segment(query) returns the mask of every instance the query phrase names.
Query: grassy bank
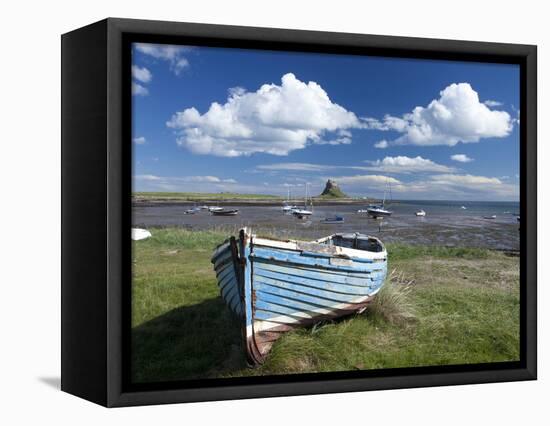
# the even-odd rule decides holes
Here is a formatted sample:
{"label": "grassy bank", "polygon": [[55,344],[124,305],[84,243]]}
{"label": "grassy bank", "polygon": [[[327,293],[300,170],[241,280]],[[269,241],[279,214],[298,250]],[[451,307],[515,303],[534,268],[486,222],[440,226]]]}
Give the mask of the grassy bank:
{"label": "grassy bank", "polygon": [[276,343],[265,365],[255,369],[246,368],[241,347],[239,325],[220,298],[209,257],[213,248],[227,237],[226,233],[175,229],[154,230],[152,238],[134,243],[133,325],[133,376],[136,381],[159,381],[190,378],[271,374],[489,362],[515,360],[519,359],[519,258],[490,250],[389,245],[389,269],[399,271],[386,286],[378,301],[364,314],[288,333]]}
{"label": "grassy bank", "polygon": [[[230,202],[243,203],[277,205],[283,202],[285,198],[280,196],[264,194],[217,193],[172,192],[135,192],[132,199],[136,202],[154,202],[158,203],[169,202],[179,202],[214,203],[218,202],[223,203],[232,203]],[[323,196],[313,197],[313,203],[327,204],[354,203],[367,203],[375,201],[374,199],[345,197]],[[303,203],[303,198],[297,198],[292,201],[295,203]]]}
{"label": "grassy bank", "polygon": [[249,200],[253,201],[264,200],[282,200],[283,198],[278,196],[262,194],[247,194],[231,193],[227,192],[223,193],[205,193],[183,192],[136,192],[132,194],[135,200],[152,201],[189,201],[194,202],[206,201],[243,200]]}

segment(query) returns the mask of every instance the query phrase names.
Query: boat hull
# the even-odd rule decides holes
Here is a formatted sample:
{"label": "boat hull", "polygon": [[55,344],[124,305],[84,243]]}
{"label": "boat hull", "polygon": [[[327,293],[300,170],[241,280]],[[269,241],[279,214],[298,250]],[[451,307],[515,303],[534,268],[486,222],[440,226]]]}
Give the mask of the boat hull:
{"label": "boat hull", "polygon": [[372,216],[373,217],[386,217],[391,216],[392,212],[389,211],[370,209],[367,210],[368,215]]}
{"label": "boat hull", "polygon": [[[327,239],[314,242],[282,241],[260,238],[247,234],[244,230],[240,233],[238,241],[230,239],[217,249],[213,260],[222,296],[232,311],[240,318],[243,329],[244,346],[249,364],[256,365],[263,363],[273,344],[282,334],[295,328],[311,325],[324,320],[337,318],[364,310],[385,280],[387,268],[387,255],[385,249],[373,253],[351,248],[327,244]],[[231,272],[224,262],[232,260],[234,267]]]}
{"label": "boat hull", "polygon": [[235,216],[240,212],[237,210],[227,210],[229,211],[221,210],[215,210],[210,213],[214,216]]}

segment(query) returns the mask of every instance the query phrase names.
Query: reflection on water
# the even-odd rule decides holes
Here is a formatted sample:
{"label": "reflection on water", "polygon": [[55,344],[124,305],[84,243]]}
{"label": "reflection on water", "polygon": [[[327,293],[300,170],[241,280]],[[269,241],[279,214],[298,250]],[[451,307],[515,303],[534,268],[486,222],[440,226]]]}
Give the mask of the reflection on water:
{"label": "reflection on water", "polygon": [[[519,250],[519,226],[515,215],[519,210],[518,203],[448,202],[414,201],[416,202],[402,202],[388,206],[393,213],[391,217],[381,220],[372,219],[363,214],[356,214],[361,205],[315,206],[313,215],[309,219],[301,220],[282,212],[281,206],[251,206],[223,205],[227,209],[239,209],[239,216],[211,216],[206,209],[189,216],[184,212],[189,209],[189,204],[137,205],[133,207],[133,221],[135,226],[151,227],[180,226],[196,229],[225,229],[229,231],[245,226],[251,227],[255,233],[267,233],[283,238],[315,239],[337,232],[358,232],[379,236],[385,242],[402,242],[412,244],[431,244],[455,246],[470,246]],[[330,225],[319,222],[324,218],[336,215],[343,216],[346,221],[342,224]],[[426,210],[427,217],[416,217],[415,212],[420,209]],[[495,214],[497,219],[484,219]]]}

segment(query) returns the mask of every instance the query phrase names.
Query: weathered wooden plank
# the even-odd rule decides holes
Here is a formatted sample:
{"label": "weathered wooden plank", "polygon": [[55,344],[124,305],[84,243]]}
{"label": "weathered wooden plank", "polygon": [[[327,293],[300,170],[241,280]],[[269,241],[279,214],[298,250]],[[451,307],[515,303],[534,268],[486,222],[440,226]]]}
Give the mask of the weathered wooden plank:
{"label": "weathered wooden plank", "polygon": [[308,302],[304,300],[298,300],[290,298],[280,296],[268,293],[264,293],[263,291],[256,291],[255,293],[257,302],[260,301],[263,303],[288,307],[289,309],[320,312],[327,314],[332,311],[332,307],[328,307],[319,305],[312,302]]}
{"label": "weathered wooden plank", "polygon": [[264,271],[279,274],[286,276],[291,276],[314,280],[318,280],[322,282],[331,282],[337,284],[362,287],[371,285],[373,281],[378,281],[386,276],[385,271],[370,272],[361,274],[362,276],[357,276],[349,277],[345,275],[331,273],[327,271],[310,268],[295,268],[291,266],[279,263],[263,262],[255,262],[255,272],[259,274],[264,274]]}
{"label": "weathered wooden plank", "polygon": [[361,286],[353,286],[316,279],[285,274],[271,271],[259,268],[256,268],[254,272],[255,276],[261,277],[260,279],[265,282],[275,281],[281,283],[281,285],[285,286],[289,284],[297,284],[319,290],[324,290],[331,292],[352,295],[362,295],[369,292],[379,284],[369,278],[365,278],[365,284]]}
{"label": "weathered wooden plank", "polygon": [[261,259],[264,259],[270,261],[275,261],[318,268],[344,272],[349,272],[353,273],[362,272],[369,272],[375,269],[380,269],[381,265],[380,263],[366,263],[354,264],[353,266],[337,265],[331,264],[329,257],[324,257],[304,256],[300,253],[287,251],[284,252],[255,247],[251,255],[254,261]]}
{"label": "weathered wooden plank", "polygon": [[359,297],[367,297],[369,293],[359,296],[346,295],[325,291],[312,289],[304,286],[289,284],[284,286],[276,281],[267,282],[256,280],[254,283],[254,290],[264,292],[266,296],[266,300],[271,300],[270,297],[283,298],[289,298],[300,301],[301,300],[313,303],[323,307],[330,307],[337,303],[355,303]]}

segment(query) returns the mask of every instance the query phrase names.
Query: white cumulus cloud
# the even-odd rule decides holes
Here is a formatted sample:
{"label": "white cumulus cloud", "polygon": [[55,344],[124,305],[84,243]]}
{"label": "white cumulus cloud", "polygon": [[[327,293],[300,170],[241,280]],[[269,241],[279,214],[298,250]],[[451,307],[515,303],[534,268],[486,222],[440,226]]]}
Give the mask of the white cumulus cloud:
{"label": "white cumulus cloud", "polygon": [[464,154],[454,154],[456,155],[451,155],[451,160],[459,162],[465,163],[473,161],[473,159]]}
{"label": "white cumulus cloud", "polygon": [[150,181],[172,183],[178,182],[181,183],[187,183],[185,182],[194,183],[237,183],[236,180],[231,178],[225,179],[220,178],[216,176],[207,175],[203,176],[199,175],[195,176],[185,176],[173,177],[159,176],[148,174],[139,174],[134,176],[135,180]]}
{"label": "white cumulus cloud", "polygon": [[[362,126],[356,115],[337,104],[332,102],[325,90],[315,82],[303,82],[296,78],[294,74],[288,73],[282,77],[281,84],[264,84],[256,92],[247,92],[241,88],[230,90],[228,99],[223,105],[214,101],[203,115],[194,107],[175,113],[166,124],[176,131],[178,144],[197,154],[207,154],[226,157],[234,157],[262,153],[284,156],[295,150],[304,149],[309,143],[330,144],[347,144],[351,142],[350,128]],[[325,138],[326,134],[334,132],[337,138]]]}
{"label": "white cumulus cloud", "polygon": [[401,184],[401,181],[395,178],[389,176],[379,175],[356,175],[352,176],[343,176],[331,178],[339,184],[360,185],[373,185],[379,187],[380,185],[393,184]]}
{"label": "white cumulus cloud", "polygon": [[182,55],[186,52],[191,48],[184,46],[168,45],[141,43],[137,43],[135,46],[136,50],[144,54],[152,57],[156,59],[163,60],[168,62],[171,70],[174,74],[179,75],[181,71],[189,66],[189,61]]}
{"label": "white cumulus cloud", "polygon": [[442,174],[438,175],[430,176],[433,183],[464,186],[489,185],[501,185],[502,181],[496,177],[492,177],[478,176],[466,174],[467,175],[447,174]]}
{"label": "white cumulus cloud", "polygon": [[388,147],[389,145],[388,141],[386,140],[382,140],[378,142],[374,145],[375,148],[384,149]]}
{"label": "white cumulus cloud", "polygon": [[372,166],[364,168],[368,170],[379,171],[387,173],[419,173],[426,172],[445,173],[454,171],[454,169],[450,167],[436,163],[432,160],[423,158],[420,156],[415,157],[399,156],[392,157],[388,156],[381,160],[371,161],[365,161]]}
{"label": "white cumulus cloud", "polygon": [[149,93],[148,89],[138,83],[134,82],[132,82],[132,94],[138,96],[147,96]]}
{"label": "white cumulus cloud", "polygon": [[516,184],[504,183],[501,178],[466,174],[446,173],[440,173],[407,180],[399,180],[388,176],[378,175],[331,176],[347,193],[375,196],[380,195],[389,188],[387,183],[391,184],[391,191],[400,197],[414,199],[450,199],[473,200],[517,200],[519,196],[519,186]]}
{"label": "white cumulus cloud", "polygon": [[333,168],[333,166],[328,165],[305,163],[275,163],[273,164],[258,165],[256,168],[261,170],[290,171],[322,172],[327,169]]}
{"label": "white cumulus cloud", "polygon": [[387,115],[381,120],[369,118],[363,120],[367,128],[379,130],[392,130],[404,134],[393,141],[380,141],[375,147],[384,148],[390,145],[416,145],[425,146],[442,145],[453,146],[460,142],[465,143],[475,143],[484,138],[499,138],[509,135],[513,127],[513,120],[507,112],[503,111],[492,110],[485,104],[480,102],[478,93],[473,89],[469,83],[453,83],[440,92],[440,99],[434,99],[427,107],[417,106],[412,112],[399,117]]}
{"label": "white cumulus cloud", "polygon": [[137,80],[143,83],[147,83],[150,82],[152,78],[152,74],[148,69],[144,67],[140,67],[136,65],[132,65],[131,72],[132,70],[132,77]]}

